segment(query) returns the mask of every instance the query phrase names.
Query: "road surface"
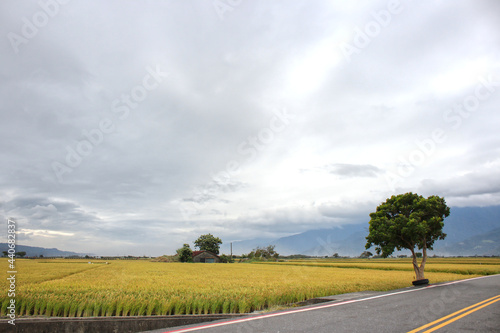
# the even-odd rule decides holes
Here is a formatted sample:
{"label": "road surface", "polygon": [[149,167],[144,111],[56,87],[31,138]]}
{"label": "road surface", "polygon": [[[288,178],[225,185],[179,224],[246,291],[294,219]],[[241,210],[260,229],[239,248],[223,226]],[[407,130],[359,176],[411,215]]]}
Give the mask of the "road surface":
{"label": "road surface", "polygon": [[409,332],[413,333],[446,332],[500,332],[500,275],[495,275],[421,287],[414,287],[388,292],[369,292],[332,296],[336,300],[316,305],[246,317],[238,319],[159,330],[149,331],[150,333],[183,332],[214,333],[276,333],[309,332],[325,333],[340,332]]}

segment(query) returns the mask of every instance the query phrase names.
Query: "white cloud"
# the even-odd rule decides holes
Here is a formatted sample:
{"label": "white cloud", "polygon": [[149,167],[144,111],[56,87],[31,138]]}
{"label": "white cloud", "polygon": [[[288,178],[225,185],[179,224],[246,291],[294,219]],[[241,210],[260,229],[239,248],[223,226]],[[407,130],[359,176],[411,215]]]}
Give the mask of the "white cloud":
{"label": "white cloud", "polygon": [[27,229],[23,228],[18,231],[22,236],[29,237],[49,238],[66,237],[72,236],[76,235],[74,233],[70,233],[57,231],[45,230],[41,230]]}

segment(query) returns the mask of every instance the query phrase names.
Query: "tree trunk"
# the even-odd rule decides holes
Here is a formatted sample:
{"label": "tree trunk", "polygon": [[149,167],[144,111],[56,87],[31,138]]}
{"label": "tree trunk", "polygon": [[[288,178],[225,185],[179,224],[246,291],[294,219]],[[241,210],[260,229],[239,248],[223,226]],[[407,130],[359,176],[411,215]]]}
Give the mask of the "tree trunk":
{"label": "tree trunk", "polygon": [[423,257],[420,266],[421,273],[423,279],[425,264],[426,264],[427,256],[427,251],[425,243],[424,242],[424,246],[422,250],[423,253]]}
{"label": "tree trunk", "polygon": [[415,252],[414,249],[411,249],[413,260],[413,265],[416,276],[416,280],[420,280],[425,279],[424,274],[425,265],[427,257],[426,247],[424,244],[423,251],[423,257],[420,266],[418,264],[417,257]]}

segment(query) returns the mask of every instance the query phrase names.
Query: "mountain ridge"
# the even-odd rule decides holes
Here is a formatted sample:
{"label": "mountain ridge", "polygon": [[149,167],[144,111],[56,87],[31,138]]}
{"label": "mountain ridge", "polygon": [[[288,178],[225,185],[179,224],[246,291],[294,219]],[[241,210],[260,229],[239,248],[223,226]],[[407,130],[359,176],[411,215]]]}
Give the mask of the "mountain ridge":
{"label": "mountain ridge", "polygon": [[[84,256],[88,254],[67,251],[63,251],[56,248],[51,248],[35,247],[26,245],[22,245],[18,244],[16,247],[16,252],[26,252],[26,257],[39,257],[41,254],[45,257],[59,257],[80,256]],[[9,248],[7,243],[0,243],[0,252],[7,251]]]}

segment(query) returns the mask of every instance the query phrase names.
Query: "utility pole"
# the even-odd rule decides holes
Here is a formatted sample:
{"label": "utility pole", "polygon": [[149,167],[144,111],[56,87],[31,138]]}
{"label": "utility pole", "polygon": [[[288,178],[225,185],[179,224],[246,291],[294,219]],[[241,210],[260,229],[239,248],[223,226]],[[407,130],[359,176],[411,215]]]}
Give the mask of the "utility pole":
{"label": "utility pole", "polygon": [[230,244],[230,250],[231,254],[230,259],[232,262],[233,256],[232,245],[232,241]]}

